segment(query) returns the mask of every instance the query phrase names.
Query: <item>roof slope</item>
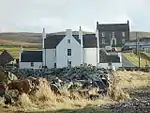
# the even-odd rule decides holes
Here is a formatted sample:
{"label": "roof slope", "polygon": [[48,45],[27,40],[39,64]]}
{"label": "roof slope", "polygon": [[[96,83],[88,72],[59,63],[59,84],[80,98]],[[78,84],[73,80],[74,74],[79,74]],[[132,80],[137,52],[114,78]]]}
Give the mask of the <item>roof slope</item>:
{"label": "roof slope", "polygon": [[[44,40],[44,44],[46,45],[44,45],[46,49],[52,49],[56,48],[56,47],[66,35],[55,35],[49,34],[45,37],[47,38]],[[83,36],[83,47],[86,48],[92,48],[97,47],[97,37],[96,39],[95,34],[86,34],[84,35]],[[80,42],[79,35],[73,35],[73,36],[77,41],[80,45]]]}
{"label": "roof slope", "polygon": [[42,62],[43,60],[42,55],[42,51],[23,51],[21,54],[21,62]]}
{"label": "roof slope", "polygon": [[129,28],[128,24],[100,24],[97,26],[98,30],[105,30],[109,31],[110,30],[115,30],[113,31],[118,30],[128,30]]}
{"label": "roof slope", "polygon": [[100,52],[100,57],[99,55],[100,61],[100,63],[111,63],[109,62],[115,63],[119,63],[120,61],[120,57],[117,55],[107,54],[107,52],[103,49],[101,49]]}
{"label": "roof slope", "polygon": [[0,65],[3,66],[11,61],[15,60],[14,59],[8,52],[9,51],[5,50],[1,53],[0,58]]}

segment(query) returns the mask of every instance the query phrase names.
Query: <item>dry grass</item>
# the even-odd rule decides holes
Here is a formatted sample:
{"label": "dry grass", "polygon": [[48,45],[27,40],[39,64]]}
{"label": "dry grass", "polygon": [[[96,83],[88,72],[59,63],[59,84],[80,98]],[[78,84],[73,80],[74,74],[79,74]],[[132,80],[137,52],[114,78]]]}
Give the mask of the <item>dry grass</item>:
{"label": "dry grass", "polygon": [[[19,57],[19,53],[20,49],[19,47],[10,47],[0,46],[0,52],[5,51],[3,50],[7,50],[14,58],[18,58]],[[38,50],[38,48],[24,48],[24,50]]]}
{"label": "dry grass", "polygon": [[7,40],[0,39],[0,44],[9,45],[16,45],[29,46],[38,46],[40,44],[36,43],[24,42],[19,41]]}
{"label": "dry grass", "polygon": [[[57,110],[58,111],[64,109],[68,109],[64,112],[64,111],[61,112],[65,113],[69,110],[68,112],[72,112],[75,110],[80,109],[79,112],[89,112],[92,108],[89,107],[94,106],[98,106],[105,105],[111,103],[116,103],[116,101],[123,101],[127,99],[130,99],[129,95],[122,90],[122,89],[126,88],[129,89],[133,89],[148,86],[150,85],[149,73],[130,71],[118,71],[116,75],[115,73],[115,78],[112,83],[109,92],[109,97],[106,97],[102,99],[95,100],[88,100],[80,96],[76,93],[73,94],[77,97],[79,98],[74,99],[70,99],[67,97],[71,95],[70,94],[69,92],[64,92],[64,95],[60,96],[56,96],[50,89],[47,82],[43,83],[42,81],[40,84],[40,90],[35,93],[31,97],[31,95],[24,94],[20,96],[19,102],[20,107],[14,107],[10,108],[10,109],[15,111],[20,109],[20,111],[30,111],[28,112],[35,111],[33,112],[41,111],[41,113],[44,111],[53,111]],[[98,110],[98,108],[94,108],[92,109]],[[108,113],[110,111],[106,112]]]}
{"label": "dry grass", "polygon": [[136,40],[136,32],[137,32],[140,37],[141,35],[141,39],[143,37],[150,37],[150,32],[145,32],[139,31],[132,31],[134,32],[130,32],[130,40]]}
{"label": "dry grass", "polygon": [[119,71],[118,70],[117,75],[120,79],[119,87],[120,86],[122,88],[135,89],[137,88],[150,86],[150,74],[148,73],[143,72],[139,71]]}
{"label": "dry grass", "polygon": [[85,99],[75,94],[78,98],[79,99],[71,99],[67,96],[70,96],[70,93],[66,94],[66,92],[64,92],[64,95],[60,96],[56,96],[51,90],[47,82],[43,83],[41,82],[39,87],[40,87],[39,91],[38,91],[32,95],[22,94],[19,99],[19,107],[12,107],[11,109],[15,111],[21,110],[26,111],[45,111],[52,110],[69,109],[76,109],[80,108],[80,109],[84,108],[88,106],[105,105],[109,103],[112,103],[113,101],[107,97],[106,97],[102,99],[96,100],[94,101]]}
{"label": "dry grass", "polygon": [[128,93],[125,93],[120,85],[121,81],[122,82],[119,75],[117,74],[113,74],[115,75],[111,78],[111,82],[110,87],[108,93],[109,97],[113,100],[119,102],[124,101],[130,99],[130,97]]}

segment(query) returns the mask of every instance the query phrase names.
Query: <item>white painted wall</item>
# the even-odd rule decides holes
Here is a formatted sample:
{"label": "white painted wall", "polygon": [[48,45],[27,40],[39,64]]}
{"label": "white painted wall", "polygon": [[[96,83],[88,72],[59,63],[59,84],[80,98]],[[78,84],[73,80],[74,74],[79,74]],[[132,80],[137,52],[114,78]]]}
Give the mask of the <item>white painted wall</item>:
{"label": "white painted wall", "polygon": [[[103,68],[108,69],[108,63],[101,63],[97,65],[99,66],[97,67],[99,67]],[[117,68],[122,67],[122,62],[120,63],[112,63],[113,66],[117,69]]]}
{"label": "white painted wall", "polygon": [[[72,34],[71,30],[67,30],[66,35],[61,42],[57,45],[56,50],[56,56],[57,68],[67,67],[68,66],[67,61],[69,60],[73,63],[71,63],[73,67],[75,66],[79,66],[81,63],[81,48],[80,48],[81,46],[77,41],[72,35]],[[71,54],[73,55],[69,56],[67,54],[67,49],[71,49]],[[70,39],[70,43],[68,43],[68,39]]]}
{"label": "white painted wall", "polygon": [[34,62],[34,67],[31,67],[31,62],[20,62],[19,64],[19,68],[22,69],[37,69],[42,68],[42,62]]}
{"label": "white painted wall", "polygon": [[96,57],[97,53],[97,48],[84,48],[84,63],[91,64],[94,66],[97,66],[97,55]]}
{"label": "white painted wall", "polygon": [[[54,68],[54,63],[56,63],[56,49],[43,49],[43,65],[45,65],[49,68]],[[45,60],[46,58],[46,63],[45,64]],[[46,55],[46,57],[44,56]],[[46,53],[46,54],[45,54],[45,53]]]}

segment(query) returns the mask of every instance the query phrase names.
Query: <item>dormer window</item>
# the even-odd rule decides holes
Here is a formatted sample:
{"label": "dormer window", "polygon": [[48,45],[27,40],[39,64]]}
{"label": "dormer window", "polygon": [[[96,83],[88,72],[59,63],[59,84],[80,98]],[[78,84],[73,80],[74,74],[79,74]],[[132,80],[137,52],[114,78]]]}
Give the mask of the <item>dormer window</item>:
{"label": "dormer window", "polygon": [[69,45],[71,42],[71,40],[69,38],[68,41]]}

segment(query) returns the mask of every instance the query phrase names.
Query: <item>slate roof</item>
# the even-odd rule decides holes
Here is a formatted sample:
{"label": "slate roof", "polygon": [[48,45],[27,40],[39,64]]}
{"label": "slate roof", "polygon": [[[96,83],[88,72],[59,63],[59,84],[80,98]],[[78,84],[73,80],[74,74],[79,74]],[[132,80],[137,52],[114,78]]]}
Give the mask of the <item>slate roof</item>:
{"label": "slate roof", "polygon": [[[50,35],[66,35],[66,31],[60,31],[62,32],[58,32],[47,34]],[[94,34],[94,32],[89,32],[83,31],[83,33],[82,31],[83,35],[88,34]],[[79,31],[72,31],[72,35],[78,35],[79,33]]]}
{"label": "slate roof", "polygon": [[21,54],[21,62],[42,62],[43,61],[42,58],[43,60],[42,55],[42,51],[23,51]]}
{"label": "slate roof", "polygon": [[[46,39],[44,41],[44,45],[46,49],[52,49],[56,48],[56,47],[66,35],[57,35],[47,34]],[[86,48],[92,48],[97,47],[97,40],[95,36],[95,34],[84,34],[83,37],[83,47]],[[73,35],[73,37],[78,41],[79,45],[80,43],[79,35]]]}
{"label": "slate roof", "polygon": [[150,37],[143,37],[140,39],[138,40],[140,41],[143,42],[141,41],[145,42],[149,42],[150,41]]}
{"label": "slate roof", "polygon": [[95,35],[96,34],[86,34],[88,35],[84,35],[83,38],[83,47],[86,48],[92,48],[97,47],[97,39]]}
{"label": "slate roof", "polygon": [[97,29],[99,30],[106,31],[110,31],[123,30],[129,30],[129,25],[127,24],[97,24]]}
{"label": "slate roof", "polygon": [[120,59],[118,55],[111,55],[113,54],[107,55],[103,49],[101,49],[100,52],[100,57],[99,55],[100,61],[100,63],[110,63],[108,62],[116,63],[120,62]]}
{"label": "slate roof", "polygon": [[0,65],[3,66],[11,61],[15,60],[14,59],[9,53],[7,50],[4,50],[0,55]]}

